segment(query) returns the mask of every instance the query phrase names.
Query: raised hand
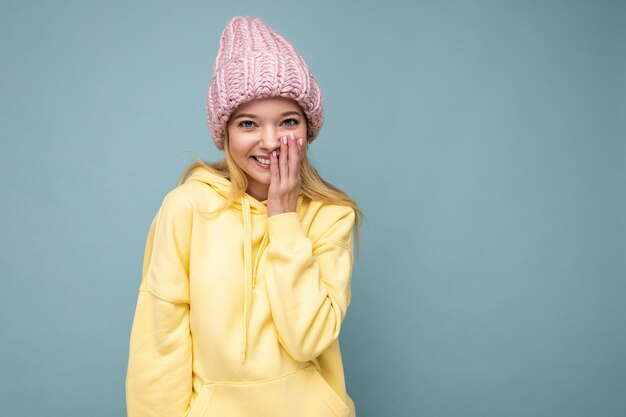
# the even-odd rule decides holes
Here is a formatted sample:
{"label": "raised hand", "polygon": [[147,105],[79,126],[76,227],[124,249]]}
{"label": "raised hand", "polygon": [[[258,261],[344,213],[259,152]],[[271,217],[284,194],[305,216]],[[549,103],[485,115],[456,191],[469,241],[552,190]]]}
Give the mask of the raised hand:
{"label": "raised hand", "polygon": [[270,184],[268,192],[268,217],[278,214],[296,211],[297,202],[300,191],[300,163],[306,151],[303,138],[296,139],[293,132],[288,136],[280,137],[280,153],[273,151],[270,160]]}

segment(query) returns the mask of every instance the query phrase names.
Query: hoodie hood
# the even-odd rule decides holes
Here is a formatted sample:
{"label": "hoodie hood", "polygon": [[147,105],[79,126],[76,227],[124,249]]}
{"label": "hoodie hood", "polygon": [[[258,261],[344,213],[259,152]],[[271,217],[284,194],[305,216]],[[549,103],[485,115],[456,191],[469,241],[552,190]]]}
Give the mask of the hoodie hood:
{"label": "hoodie hood", "polygon": [[[190,175],[185,182],[192,181],[197,181],[206,184],[211,188],[225,200],[226,200],[230,192],[231,186],[231,181],[202,167],[198,167],[192,171],[191,177]],[[248,200],[248,206],[251,214],[267,214],[267,200],[260,201],[246,193],[240,198],[240,199],[234,202],[232,208],[238,211],[243,211],[244,207],[243,200]]]}

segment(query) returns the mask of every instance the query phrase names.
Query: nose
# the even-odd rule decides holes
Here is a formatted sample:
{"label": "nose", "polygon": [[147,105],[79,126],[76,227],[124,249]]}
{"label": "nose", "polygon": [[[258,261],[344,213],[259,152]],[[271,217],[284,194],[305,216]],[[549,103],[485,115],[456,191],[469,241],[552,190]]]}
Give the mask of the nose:
{"label": "nose", "polygon": [[262,133],[262,137],[260,142],[260,146],[263,150],[268,152],[268,153],[272,151],[280,148],[280,138],[278,134],[278,129],[269,128],[268,129],[264,129]]}

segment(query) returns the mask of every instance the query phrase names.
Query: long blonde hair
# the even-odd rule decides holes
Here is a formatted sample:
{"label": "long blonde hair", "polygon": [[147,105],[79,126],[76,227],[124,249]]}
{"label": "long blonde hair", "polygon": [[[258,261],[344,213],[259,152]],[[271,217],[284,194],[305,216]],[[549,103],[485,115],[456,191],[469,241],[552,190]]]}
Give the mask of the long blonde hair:
{"label": "long blonde hair", "polygon": [[[319,174],[305,153],[300,165],[301,191],[307,199],[348,206],[354,210],[356,215],[355,222],[357,253],[359,249],[360,233],[360,228],[364,215],[357,203],[344,192],[323,179]],[[224,159],[217,162],[208,162],[203,160],[196,154],[196,161],[188,166],[178,180],[178,185],[181,185],[195,168],[204,167],[213,173],[229,180],[232,186],[227,199],[221,209],[228,208],[246,192],[248,185],[246,174],[235,162],[230,154],[228,132],[226,131],[224,137]]]}

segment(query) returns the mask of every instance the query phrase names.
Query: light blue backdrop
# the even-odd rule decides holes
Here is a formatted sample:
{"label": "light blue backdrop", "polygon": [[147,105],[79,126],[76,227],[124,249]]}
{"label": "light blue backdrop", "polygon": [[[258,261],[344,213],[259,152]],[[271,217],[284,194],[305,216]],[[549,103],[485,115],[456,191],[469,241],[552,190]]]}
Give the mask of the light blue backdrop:
{"label": "light blue backdrop", "polygon": [[626,24],[624,1],[495,1],[333,2],[85,1],[42,2],[1,0],[0,7],[0,171],[2,186],[0,229],[1,290],[0,407],[4,416],[125,416],[124,381],[130,334],[148,226],[162,199],[197,152],[208,161],[221,158],[210,138],[204,115],[205,96],[221,30],[234,14],[258,16],[287,37],[304,56],[323,89],[327,120],[310,153],[323,176],[353,196],[366,213],[361,248],[353,276],[353,299],[341,336],[348,390],[357,405],[357,417],[397,416],[556,417],[626,416]]}

